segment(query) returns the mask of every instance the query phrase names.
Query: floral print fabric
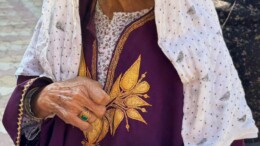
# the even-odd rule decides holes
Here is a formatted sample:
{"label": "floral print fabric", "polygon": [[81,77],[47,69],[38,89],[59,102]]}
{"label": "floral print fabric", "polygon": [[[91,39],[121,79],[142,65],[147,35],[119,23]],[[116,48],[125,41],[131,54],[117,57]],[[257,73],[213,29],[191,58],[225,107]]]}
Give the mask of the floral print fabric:
{"label": "floral print fabric", "polygon": [[159,40],[159,45],[176,69],[184,85],[184,111],[182,135],[185,146],[203,145],[204,146],[215,146],[230,145],[234,140],[241,139],[252,138],[257,137],[258,130],[252,117],[252,114],[245,100],[244,91],[228,50],[224,41],[217,14],[212,0],[195,0],[174,1],[163,0],[161,1],[156,1],[155,11],[157,28]]}
{"label": "floral print fabric", "polygon": [[135,12],[128,13],[126,12],[115,12],[112,19],[110,21],[109,19],[102,11],[99,5],[100,4],[97,4],[96,9],[95,19],[96,29],[98,44],[98,59],[97,61],[98,81],[104,86],[107,74],[108,67],[110,63],[112,55],[116,45],[116,43],[125,27],[132,22],[145,14],[150,10],[148,9],[147,9]]}

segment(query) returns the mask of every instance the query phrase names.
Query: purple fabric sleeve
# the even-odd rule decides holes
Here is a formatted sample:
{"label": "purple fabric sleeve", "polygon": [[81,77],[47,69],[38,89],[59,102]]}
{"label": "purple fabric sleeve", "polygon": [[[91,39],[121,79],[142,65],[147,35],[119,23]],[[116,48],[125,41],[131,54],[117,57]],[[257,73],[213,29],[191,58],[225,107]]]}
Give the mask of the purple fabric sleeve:
{"label": "purple fabric sleeve", "polygon": [[244,140],[237,140],[233,142],[231,146],[245,146]]}
{"label": "purple fabric sleeve", "polygon": [[[36,76],[19,76],[17,80],[17,85],[12,94],[9,100],[4,113],[3,117],[3,121],[2,121],[5,128],[12,139],[14,143],[15,143],[17,135],[17,129],[18,113],[21,96],[25,85],[31,79],[36,78]],[[31,88],[32,89],[36,87],[43,87],[48,85],[49,83],[50,85],[50,79],[44,77],[36,79],[33,83],[32,83],[28,89],[29,92]]]}

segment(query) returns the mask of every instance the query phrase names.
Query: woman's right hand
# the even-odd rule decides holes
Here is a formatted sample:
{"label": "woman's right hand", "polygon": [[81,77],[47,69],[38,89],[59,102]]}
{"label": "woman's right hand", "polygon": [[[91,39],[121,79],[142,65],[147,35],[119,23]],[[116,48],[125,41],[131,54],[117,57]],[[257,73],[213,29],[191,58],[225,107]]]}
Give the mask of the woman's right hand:
{"label": "woman's right hand", "polygon": [[[69,80],[61,82],[56,82],[49,85],[44,88],[32,102],[32,110],[35,115],[40,118],[45,118],[50,115],[54,114],[61,118],[65,123],[70,124],[84,131],[91,129],[91,123],[95,121],[97,117],[98,118],[102,118],[106,111],[106,105],[110,102],[110,98],[107,94],[102,88],[102,87],[98,82],[85,77],[76,77],[76,78]],[[90,112],[90,116],[87,122],[84,121],[79,118],[80,113],[87,110]]]}

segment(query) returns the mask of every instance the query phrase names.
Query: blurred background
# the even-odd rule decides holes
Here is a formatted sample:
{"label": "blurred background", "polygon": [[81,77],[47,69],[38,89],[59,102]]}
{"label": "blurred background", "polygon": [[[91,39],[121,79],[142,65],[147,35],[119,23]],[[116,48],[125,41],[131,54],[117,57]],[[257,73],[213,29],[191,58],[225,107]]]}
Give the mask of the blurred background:
{"label": "blurred background", "polygon": [[[241,79],[246,93],[246,99],[253,112],[253,115],[258,127],[260,128],[260,51],[260,0],[213,0],[220,18],[220,22],[223,27],[223,31],[224,37]],[[6,104],[15,86],[16,80],[14,73],[30,40],[34,28],[38,19],[41,14],[41,8],[42,0],[0,0],[0,121],[1,121]],[[1,122],[0,123],[0,146],[13,146],[13,145]],[[255,139],[246,140],[246,146],[260,146],[260,139],[259,137]]]}

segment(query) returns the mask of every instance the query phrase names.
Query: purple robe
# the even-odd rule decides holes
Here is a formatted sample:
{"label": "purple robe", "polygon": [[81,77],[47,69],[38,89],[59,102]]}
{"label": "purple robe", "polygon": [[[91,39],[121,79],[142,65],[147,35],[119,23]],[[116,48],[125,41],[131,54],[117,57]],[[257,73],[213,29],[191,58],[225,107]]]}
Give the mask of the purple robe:
{"label": "purple robe", "polygon": [[[145,145],[160,146],[183,146],[183,141],[181,136],[181,132],[183,113],[183,86],[179,77],[175,69],[159,47],[157,43],[157,34],[153,11],[128,25],[122,34],[117,43],[111,62],[108,73],[106,84],[104,88],[106,92],[111,93],[114,85],[118,79],[122,79],[120,88],[122,92],[133,91],[133,88],[127,86],[135,79],[127,80],[127,74],[125,77],[129,84],[123,82],[124,75],[131,70],[134,72],[140,82],[143,86],[138,91],[138,97],[132,98],[134,102],[130,100],[125,100],[125,104],[134,105],[138,104],[136,98],[139,98],[139,109],[133,110],[138,112],[140,116],[131,116],[131,112],[127,113],[119,124],[115,131],[113,136],[108,132],[104,138],[98,143],[102,146],[141,146]],[[81,141],[85,140],[84,134],[79,129],[67,124],[57,117],[43,121],[38,145],[43,146],[75,146],[82,145]],[[96,79],[97,50],[95,32],[93,20],[93,2],[85,0],[80,3],[81,8],[80,12],[82,23],[84,54],[87,67],[89,71],[89,77]],[[17,86],[10,99],[3,118],[3,123],[14,142],[16,141],[17,133],[17,127],[18,107],[24,85],[31,77],[19,76]],[[38,86],[45,86],[49,84],[38,78],[28,89]],[[233,143],[232,146],[243,146],[244,144],[242,140]],[[29,144],[24,137],[22,138],[21,145]],[[125,110],[121,109],[120,111],[126,112],[130,109],[135,109],[128,106]],[[130,124],[129,132],[125,126]],[[135,96],[131,93],[128,97]],[[109,109],[113,109],[111,106]]]}

